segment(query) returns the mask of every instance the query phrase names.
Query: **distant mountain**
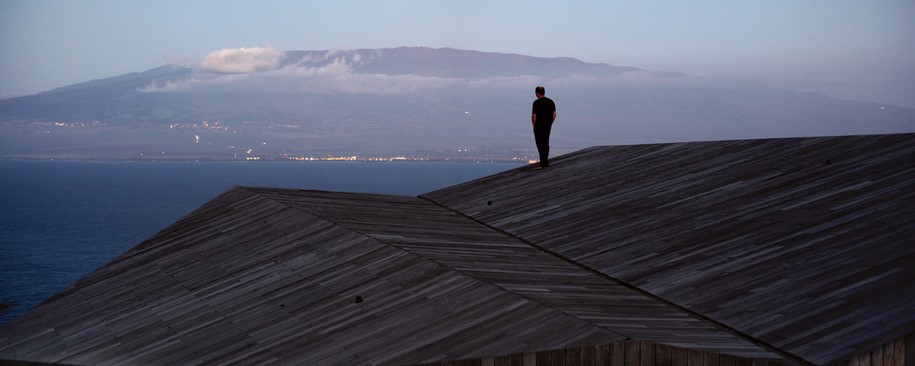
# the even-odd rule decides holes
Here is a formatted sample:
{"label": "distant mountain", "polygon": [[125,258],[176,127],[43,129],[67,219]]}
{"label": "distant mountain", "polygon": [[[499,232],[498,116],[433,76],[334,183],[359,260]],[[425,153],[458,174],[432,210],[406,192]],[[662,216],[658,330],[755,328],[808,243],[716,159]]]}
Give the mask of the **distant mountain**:
{"label": "distant mountain", "polygon": [[[191,68],[164,66],[150,70],[80,83],[29,96],[0,100],[0,121],[18,120],[41,121],[66,121],[70,122],[102,120],[112,124],[171,124],[178,118],[189,114],[199,118],[213,118],[223,120],[247,120],[263,113],[283,115],[282,111],[273,107],[264,111],[259,107],[264,101],[256,97],[250,107],[255,109],[253,113],[235,114],[240,106],[234,98],[220,99],[219,90],[212,90],[218,95],[184,95],[178,98],[158,93],[143,92],[147,87],[179,82],[191,78],[195,71]],[[354,50],[292,51],[285,53],[281,66],[288,68],[313,69],[326,67],[334,62],[342,62],[351,66],[351,72],[358,74],[400,75],[448,78],[481,78],[533,75],[540,77],[559,77],[572,75],[601,76],[613,76],[640,70],[632,67],[618,67],[605,64],[586,63],[572,58],[541,58],[518,55],[420,47],[401,47],[392,49]],[[284,99],[275,95],[270,100]],[[225,113],[227,108],[233,112]]]}
{"label": "distant mountain", "polygon": [[125,110],[143,109],[150,99],[138,92],[152,83],[168,80],[186,79],[193,70],[189,68],[174,68],[167,65],[144,72],[127,74],[119,76],[75,84],[28,96],[0,100],[0,121],[53,121],[78,122],[103,120],[133,123],[154,122],[153,118],[142,118],[134,120],[124,121],[118,117]]}
{"label": "distant mountain", "polygon": [[327,61],[341,58],[353,66],[355,72],[369,74],[405,75],[409,74],[436,77],[467,78],[505,77],[531,75],[537,75],[543,77],[561,77],[575,74],[590,76],[616,76],[627,72],[642,71],[638,68],[613,66],[599,63],[587,63],[570,57],[552,58],[543,58],[513,54],[493,53],[453,49],[449,48],[435,49],[424,47],[398,47],[400,48],[378,50],[374,49],[363,49],[352,51],[298,51],[288,52],[284,65],[297,64],[308,67],[319,67],[325,65]]}
{"label": "distant mountain", "polygon": [[183,67],[162,66],[143,72],[131,73],[103,79],[88,81],[58,88],[37,94],[40,96],[72,92],[83,92],[97,90],[135,91],[148,86],[152,82],[159,80],[167,80],[185,78],[190,75],[192,69]]}
{"label": "distant mountain", "polygon": [[592,145],[742,138],[915,132],[915,109],[833,99],[820,94],[778,90],[757,86],[716,84],[675,72],[661,72],[562,58],[546,58],[521,55],[420,47],[403,47],[388,49],[297,51],[280,52],[272,49],[235,49],[213,54],[193,68],[164,66],[147,71],[80,83],[29,96],[0,100],[0,158],[85,158],[100,159],[195,158],[228,159],[252,157],[321,156],[340,154],[377,155],[389,154],[451,156],[531,156],[534,150],[529,123],[530,106],[535,85],[544,85],[559,108],[552,146],[559,153]]}

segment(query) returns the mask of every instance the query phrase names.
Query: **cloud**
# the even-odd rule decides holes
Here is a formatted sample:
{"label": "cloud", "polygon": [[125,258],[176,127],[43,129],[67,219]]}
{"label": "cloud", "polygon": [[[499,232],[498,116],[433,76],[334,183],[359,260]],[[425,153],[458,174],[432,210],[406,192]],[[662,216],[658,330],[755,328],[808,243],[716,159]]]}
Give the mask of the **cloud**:
{"label": "cloud", "polygon": [[610,77],[594,77],[573,75],[545,80],[541,77],[529,75],[473,78],[447,77],[407,74],[362,73],[355,71],[362,64],[375,58],[372,54],[362,55],[357,50],[335,49],[320,55],[306,55],[301,60],[279,67],[286,54],[272,47],[256,48],[224,49],[210,53],[188,79],[168,81],[154,84],[140,90],[146,92],[212,92],[250,94],[255,93],[331,93],[354,94],[404,94],[449,89],[487,90],[492,89],[526,89],[532,85],[544,84],[564,86],[627,85],[645,83],[669,82],[668,78],[658,77],[647,72],[636,72]]}
{"label": "cloud", "polygon": [[465,78],[426,76],[410,74],[400,74],[396,75],[360,73],[355,72],[351,63],[341,57],[323,66],[308,67],[295,64],[272,70],[251,73],[219,74],[195,72],[192,76],[186,79],[150,85],[140,91],[149,92],[182,92],[259,93],[327,93],[356,94],[403,94],[448,89],[466,89],[485,90],[506,88],[511,89],[525,89],[531,86],[544,83],[556,86],[619,85],[637,83],[640,78],[605,78],[585,77],[576,75],[546,80],[540,77],[527,75],[479,78]]}
{"label": "cloud", "polygon": [[271,46],[264,48],[259,47],[249,48],[239,48],[231,49],[227,48],[211,52],[199,64],[198,69],[204,71],[225,74],[243,74],[276,69],[279,65],[281,60],[285,57],[285,53]]}
{"label": "cloud", "polygon": [[360,94],[407,93],[433,89],[472,85],[466,79],[407,75],[365,74],[354,72],[351,62],[361,61],[341,57],[322,66],[314,67],[305,67],[298,64],[256,72],[230,72],[226,70],[252,70],[248,68],[221,68],[219,73],[214,73],[210,65],[206,70],[211,72],[196,72],[186,79],[167,81],[163,83],[155,83],[140,90],[144,92],[212,92],[210,91],[241,93],[333,93]]}
{"label": "cloud", "polygon": [[541,79],[529,76],[509,77],[497,77],[482,79],[472,79],[424,76],[408,74],[397,75],[379,74],[366,74],[354,72],[350,64],[340,59],[321,67],[306,67],[291,65],[274,70],[244,74],[220,74],[196,73],[187,79],[150,85],[140,91],[147,92],[181,92],[260,93],[315,93],[366,94],[403,94],[453,88],[482,89],[526,87]]}

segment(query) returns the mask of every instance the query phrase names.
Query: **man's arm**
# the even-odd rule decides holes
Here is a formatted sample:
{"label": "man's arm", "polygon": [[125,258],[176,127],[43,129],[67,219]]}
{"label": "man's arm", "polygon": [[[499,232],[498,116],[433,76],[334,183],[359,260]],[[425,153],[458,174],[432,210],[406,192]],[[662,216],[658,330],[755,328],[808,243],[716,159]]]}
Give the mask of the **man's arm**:
{"label": "man's arm", "polygon": [[554,123],[556,119],[556,117],[557,115],[555,110],[554,110],[552,115],[552,119]]}
{"label": "man's arm", "polygon": [[532,114],[531,116],[532,126],[535,126],[536,120],[536,114]]}

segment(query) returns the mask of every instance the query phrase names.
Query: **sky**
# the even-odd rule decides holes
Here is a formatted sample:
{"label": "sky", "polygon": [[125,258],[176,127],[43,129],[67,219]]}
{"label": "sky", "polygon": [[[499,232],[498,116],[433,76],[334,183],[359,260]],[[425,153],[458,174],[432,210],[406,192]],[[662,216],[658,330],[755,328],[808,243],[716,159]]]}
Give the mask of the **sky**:
{"label": "sky", "polygon": [[885,102],[915,107],[915,0],[718,0],[696,1],[655,0],[545,1],[434,1],[428,0],[336,1],[135,0],[0,0],[0,97],[28,95],[79,82],[143,71],[167,64],[196,66],[212,51],[246,47],[271,47],[282,51],[375,48],[414,46],[442,47],[546,57],[573,57],[583,61],[635,67],[656,71],[676,71],[699,77],[757,81],[794,89],[821,91],[838,98]]}

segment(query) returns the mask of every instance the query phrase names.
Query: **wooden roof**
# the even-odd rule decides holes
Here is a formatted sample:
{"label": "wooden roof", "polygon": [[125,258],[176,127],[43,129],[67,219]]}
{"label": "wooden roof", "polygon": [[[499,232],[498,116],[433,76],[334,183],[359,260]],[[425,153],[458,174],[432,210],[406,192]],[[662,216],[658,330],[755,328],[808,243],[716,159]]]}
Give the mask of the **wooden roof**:
{"label": "wooden roof", "polygon": [[680,347],[716,351],[727,350],[742,357],[779,358],[778,355],[708,324],[668,305],[596,272],[524,242],[424,200],[406,197],[372,197],[356,196],[352,199],[343,199],[340,194],[283,190],[254,190],[276,200],[336,223],[408,252],[414,253],[466,275],[590,323],[626,339],[648,340]]}
{"label": "wooden roof", "polygon": [[555,158],[545,173],[521,168],[416,197],[244,187],[233,188],[0,329],[0,359],[87,364],[293,363],[298,364],[412,364],[535,352],[635,340],[740,357],[827,365],[915,331],[915,220],[915,134],[902,135],[760,140],[597,147]]}
{"label": "wooden roof", "polygon": [[[479,357],[506,350],[548,349],[625,339],[619,335],[423,258],[245,188],[234,188],[2,328],[0,335],[0,358],[81,364],[251,364],[269,362],[300,364],[335,364],[424,363],[452,357]],[[366,201],[373,196],[339,194],[336,199]]]}
{"label": "wooden roof", "polygon": [[429,199],[591,269],[645,291],[725,329],[815,364],[831,364],[915,331],[915,134],[779,139],[595,147],[552,159],[550,169],[541,173],[522,168],[423,195]]}

